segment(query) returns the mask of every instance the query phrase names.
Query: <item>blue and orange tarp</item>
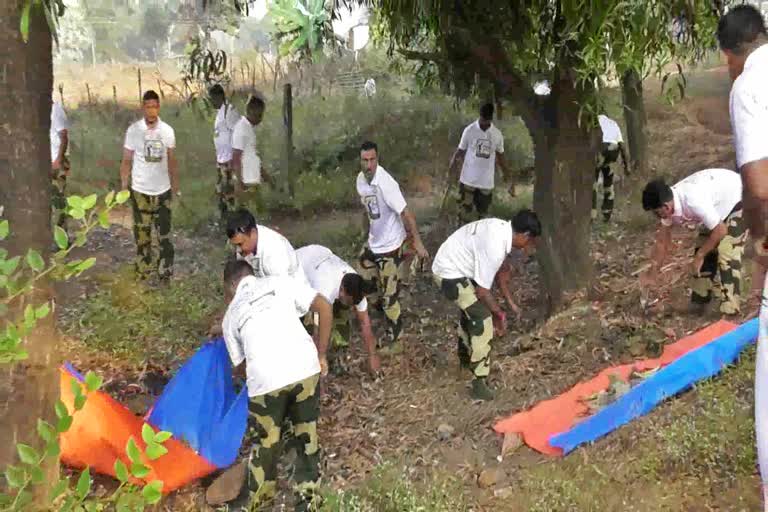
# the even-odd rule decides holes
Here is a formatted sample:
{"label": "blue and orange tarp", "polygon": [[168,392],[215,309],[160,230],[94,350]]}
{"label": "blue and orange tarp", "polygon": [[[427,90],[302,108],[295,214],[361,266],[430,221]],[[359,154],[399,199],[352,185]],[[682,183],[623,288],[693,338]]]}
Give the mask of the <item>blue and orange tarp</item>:
{"label": "blue and orange tarp", "polygon": [[[589,380],[578,384],[555,398],[540,402],[529,410],[517,413],[496,423],[493,428],[499,434],[519,434],[526,444],[541,453],[553,456],[563,456],[582,444],[594,441],[635,418],[647,413],[666,398],[684,390],[700,380],[717,374],[727,365],[735,361],[741,351],[757,339],[757,318],[740,326],[724,321],[720,321],[665,347],[661,357],[608,368]],[[661,368],[614,402],[590,417],[586,399],[598,392],[608,390],[611,375],[627,382],[633,372],[650,370]]]}
{"label": "blue and orange tarp", "polygon": [[[231,375],[229,359],[223,340],[219,338],[205,345],[183,366],[165,388],[162,394],[144,418],[138,416],[104,392],[89,393],[84,408],[74,414],[72,427],[61,437],[61,459],[63,463],[76,468],[90,467],[92,471],[114,476],[114,463],[119,458],[130,468],[130,462],[125,450],[127,443],[132,437],[142,451],[145,447],[141,434],[142,426],[147,423],[157,430],[170,431],[174,436],[163,445],[169,452],[155,461],[144,460],[151,472],[142,481],[162,480],[164,493],[170,492],[235,462],[245,432],[247,419],[247,393],[246,388],[236,395]],[[72,415],[74,398],[70,383],[73,378],[82,381],[82,376],[68,364],[61,369],[61,397]]]}

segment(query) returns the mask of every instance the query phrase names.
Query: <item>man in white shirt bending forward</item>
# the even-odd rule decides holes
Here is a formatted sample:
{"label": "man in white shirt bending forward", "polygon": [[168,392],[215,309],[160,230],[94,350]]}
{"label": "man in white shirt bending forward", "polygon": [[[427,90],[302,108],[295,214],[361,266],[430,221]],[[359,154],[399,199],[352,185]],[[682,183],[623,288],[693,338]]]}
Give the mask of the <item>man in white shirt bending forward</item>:
{"label": "man in white shirt bending forward", "polygon": [[471,397],[478,400],[492,400],[493,394],[486,382],[490,372],[490,358],[491,344],[494,334],[503,335],[506,331],[506,315],[496,301],[491,290],[495,282],[499,285],[509,308],[518,317],[520,312],[507,286],[510,271],[507,259],[513,248],[523,250],[535,241],[541,234],[541,225],[536,214],[529,210],[521,210],[509,221],[492,218],[477,221],[461,227],[442,244],[435,257],[432,268],[434,280],[446,298],[454,302],[461,311],[458,353],[460,364],[473,372]]}
{"label": "man in white shirt bending forward", "polygon": [[693,174],[671,187],[660,179],[649,182],[643,191],[642,202],[644,210],[653,212],[660,220],[652,255],[652,267],[644,277],[645,282],[656,282],[661,275],[661,269],[670,251],[672,243],[672,226],[684,224],[696,224],[701,228],[691,267],[693,277],[691,302],[699,309],[711,301],[713,295],[720,299],[720,312],[727,315],[739,314],[740,309],[742,258],[747,237],[742,208],[742,178],[735,172],[724,169],[707,169]]}
{"label": "man in white shirt bending forward", "polygon": [[[319,451],[317,429],[319,410],[319,378],[327,372],[324,355],[328,345],[332,319],[331,305],[304,281],[287,276],[255,277],[249,264],[241,260],[230,260],[225,267],[224,280],[226,298],[229,303],[222,325],[223,336],[236,374],[241,374],[244,368],[249,398],[249,427],[257,436],[245,441],[251,443],[246,480],[239,496],[229,504],[228,510],[244,511],[251,510],[274,497],[277,490],[277,466],[281,452],[284,419],[291,419],[296,440],[290,444],[297,447],[297,459],[294,473],[297,511],[319,510]],[[297,316],[296,312],[316,311],[319,317],[319,330],[317,347]]]}

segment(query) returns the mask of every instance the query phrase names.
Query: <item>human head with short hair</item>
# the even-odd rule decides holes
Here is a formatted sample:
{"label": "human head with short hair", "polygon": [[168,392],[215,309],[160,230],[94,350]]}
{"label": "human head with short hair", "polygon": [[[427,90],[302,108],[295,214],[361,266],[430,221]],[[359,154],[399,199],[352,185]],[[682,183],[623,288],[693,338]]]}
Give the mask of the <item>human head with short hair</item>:
{"label": "human head with short hair", "polygon": [[346,306],[356,306],[369,294],[373,292],[374,285],[356,273],[348,273],[343,276],[339,292],[339,301]]}
{"label": "human head with short hair", "polygon": [[266,106],[264,99],[258,94],[254,92],[249,98],[246,104],[246,117],[253,126],[256,126],[260,124],[262,120]]}
{"label": "human head with short hair", "polygon": [[364,141],[360,149],[362,171],[366,180],[370,183],[374,177],[379,164],[378,161],[378,148],[376,143],[371,141]]}
{"label": "human head with short hair", "polygon": [[225,296],[228,303],[234,295],[238,285],[243,278],[254,274],[250,265],[245,261],[232,258],[228,260],[225,266],[223,276]]}
{"label": "human head with short hair", "polygon": [[154,125],[157,121],[159,117],[160,107],[160,99],[157,93],[153,90],[148,90],[143,94],[142,101],[142,108],[145,121],[148,125]]}
{"label": "human head with short hair", "polygon": [[225,103],[226,99],[226,95],[223,87],[219,84],[215,84],[210,87],[208,92],[211,103],[214,108],[218,110]]}
{"label": "human head with short hair", "polygon": [[727,59],[730,77],[734,80],[740,76],[743,70],[746,59],[754,50],[766,42],[766,29],[763,17],[757,8],[748,4],[743,4],[734,7],[719,19],[717,31],[717,38],[721,49]]}
{"label": "human head with short hair", "polygon": [[226,234],[231,244],[239,249],[242,255],[247,255],[255,253],[258,240],[258,235],[256,221],[252,213],[246,209],[241,208],[229,214],[226,225]]}
{"label": "human head with short hair", "polygon": [[494,105],[490,102],[482,105],[480,109],[480,117],[478,121],[481,129],[484,131],[488,129],[491,126],[494,114]]}
{"label": "human head with short hair", "polygon": [[541,236],[542,231],[541,224],[536,213],[529,209],[522,209],[513,216],[512,221],[513,235],[512,246],[517,249],[525,249],[534,244],[536,239]]}
{"label": "human head with short hair", "polygon": [[663,179],[656,179],[649,182],[645,187],[642,193],[642,206],[645,211],[653,211],[656,216],[661,219],[666,219],[672,216],[674,212],[674,195],[670,186],[666,184]]}

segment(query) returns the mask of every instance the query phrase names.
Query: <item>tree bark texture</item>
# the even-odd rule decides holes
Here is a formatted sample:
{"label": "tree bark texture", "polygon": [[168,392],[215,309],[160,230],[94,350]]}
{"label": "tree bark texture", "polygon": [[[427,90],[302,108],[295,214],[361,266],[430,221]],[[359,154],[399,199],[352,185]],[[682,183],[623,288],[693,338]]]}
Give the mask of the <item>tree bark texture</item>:
{"label": "tree bark texture", "polygon": [[636,70],[629,70],[623,74],[621,82],[623,99],[623,107],[627,133],[627,143],[629,148],[630,164],[634,173],[638,175],[645,175],[649,169],[648,158],[647,120],[644,105],[642,79]]}

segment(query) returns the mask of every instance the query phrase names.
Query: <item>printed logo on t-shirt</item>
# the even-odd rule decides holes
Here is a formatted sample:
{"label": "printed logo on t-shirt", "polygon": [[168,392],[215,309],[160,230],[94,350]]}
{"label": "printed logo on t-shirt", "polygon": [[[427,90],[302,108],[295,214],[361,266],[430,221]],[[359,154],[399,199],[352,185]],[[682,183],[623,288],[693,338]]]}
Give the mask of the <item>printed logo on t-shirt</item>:
{"label": "printed logo on t-shirt", "polygon": [[475,154],[477,158],[490,159],[492,152],[492,145],[490,139],[478,139],[476,142],[476,150]]}
{"label": "printed logo on t-shirt", "polygon": [[378,200],[376,195],[369,195],[365,196],[363,201],[366,207],[368,213],[369,219],[373,220],[380,219],[381,215],[380,209],[378,204]]}
{"label": "printed logo on t-shirt", "polygon": [[144,156],[145,162],[150,163],[154,163],[161,162],[163,158],[164,149],[165,147],[162,140],[156,139],[145,139],[144,144]]}

